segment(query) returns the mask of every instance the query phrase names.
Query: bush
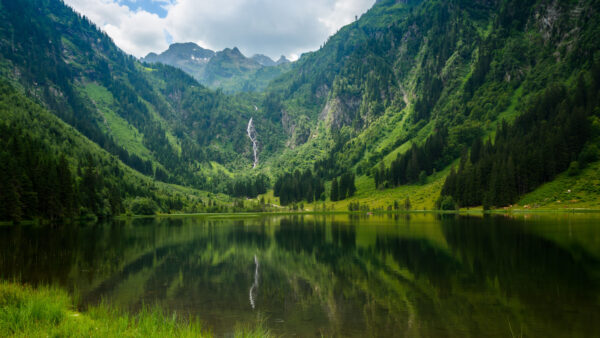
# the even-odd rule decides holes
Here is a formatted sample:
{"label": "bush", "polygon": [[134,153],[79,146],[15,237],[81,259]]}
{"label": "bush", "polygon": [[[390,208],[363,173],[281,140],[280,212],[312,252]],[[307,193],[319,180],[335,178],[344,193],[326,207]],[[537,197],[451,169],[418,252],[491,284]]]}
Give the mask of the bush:
{"label": "bush", "polygon": [[158,207],[154,201],[148,198],[137,197],[132,201],[130,209],[133,214],[138,215],[154,215],[158,209]]}
{"label": "bush", "polygon": [[567,171],[567,174],[570,176],[574,176],[578,175],[580,171],[580,167],[579,162],[575,161],[572,161]]}
{"label": "bush", "polygon": [[436,201],[436,205],[439,210],[443,210],[448,211],[453,210],[457,210],[458,208],[456,204],[451,196],[440,196],[440,198]]}
{"label": "bush", "polygon": [[419,179],[419,184],[422,185],[426,184],[427,180],[427,175],[425,171],[421,171],[419,175],[418,181]]}

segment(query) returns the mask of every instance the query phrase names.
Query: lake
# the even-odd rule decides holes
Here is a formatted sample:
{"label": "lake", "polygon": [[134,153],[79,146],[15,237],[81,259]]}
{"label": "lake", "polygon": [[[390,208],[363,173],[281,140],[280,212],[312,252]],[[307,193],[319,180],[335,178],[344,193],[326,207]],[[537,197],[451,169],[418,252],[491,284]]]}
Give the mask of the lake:
{"label": "lake", "polygon": [[600,334],[600,214],[551,214],[472,216],[424,214],[399,214],[395,215],[303,215],[252,217],[232,219],[178,218],[136,219],[95,224],[46,227],[24,226],[0,227],[0,277],[29,283],[58,285],[76,294],[81,309],[102,300],[135,311],[145,305],[157,304],[182,316],[195,315],[218,336],[229,336],[236,325],[261,321],[275,334],[289,336],[352,336],[495,337],[588,337]]}

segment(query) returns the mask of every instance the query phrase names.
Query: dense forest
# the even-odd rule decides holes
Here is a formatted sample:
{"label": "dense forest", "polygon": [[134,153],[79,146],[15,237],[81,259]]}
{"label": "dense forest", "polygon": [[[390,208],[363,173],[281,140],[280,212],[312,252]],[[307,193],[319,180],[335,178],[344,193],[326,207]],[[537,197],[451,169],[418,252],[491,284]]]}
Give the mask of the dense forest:
{"label": "dense forest", "polygon": [[597,122],[600,117],[598,107],[600,103],[600,67],[594,65],[592,71],[579,77],[575,88],[571,91],[561,85],[553,85],[537,97],[533,98],[526,111],[510,126],[505,122],[500,125],[493,140],[475,140],[468,154],[464,153],[456,170],[452,170],[447,179],[441,192],[442,196],[450,196],[458,206],[506,206],[517,201],[518,197],[551,180],[558,174],[568,169],[569,175],[576,175],[580,169],[597,160],[600,155],[597,145],[588,141],[591,137],[596,138],[600,137],[600,130]]}
{"label": "dense forest", "polygon": [[50,220],[77,217],[106,217],[122,214],[126,209],[135,210],[142,205],[154,212],[159,211],[182,210],[186,207],[192,207],[201,201],[198,195],[159,188],[149,179],[143,177],[127,167],[114,156],[108,154],[74,130],[30,100],[26,98],[6,82],[0,82],[0,158],[0,220],[25,220],[39,218]]}
{"label": "dense forest", "polygon": [[281,205],[287,205],[291,203],[303,201],[304,200],[310,203],[317,200],[325,200],[325,191],[323,179],[314,174],[310,169],[302,172],[297,170],[292,173],[286,173],[277,179],[274,185],[274,195],[280,198]]}

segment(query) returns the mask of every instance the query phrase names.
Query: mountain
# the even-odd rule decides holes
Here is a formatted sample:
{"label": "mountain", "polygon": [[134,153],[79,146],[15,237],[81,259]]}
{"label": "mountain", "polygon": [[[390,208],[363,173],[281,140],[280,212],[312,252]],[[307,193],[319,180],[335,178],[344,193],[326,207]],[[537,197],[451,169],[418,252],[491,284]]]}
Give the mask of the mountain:
{"label": "mountain", "polygon": [[[358,20],[340,29],[317,51],[306,53],[292,64],[281,58],[278,66],[264,66],[265,57],[247,58],[236,48],[213,52],[192,44],[176,44],[160,55],[150,54],[142,62],[122,52],[104,32],[58,0],[0,0],[0,79],[5,96],[0,102],[2,192],[5,206],[17,195],[22,203],[1,210],[4,218],[15,219],[41,195],[53,196],[60,172],[81,202],[68,204],[69,190],[35,206],[39,217],[56,218],[72,213],[106,215],[130,211],[140,198],[161,210],[202,210],[206,198],[255,197],[271,187],[281,203],[327,201],[328,207],[346,210],[409,208],[503,207],[514,204],[556,205],[568,198],[569,206],[595,206],[600,200],[600,188],[594,175],[600,156],[600,1],[500,0],[473,1],[409,0],[380,0]],[[210,90],[184,70],[202,66],[202,79],[223,90]],[[40,178],[45,171],[52,172],[52,185]],[[86,173],[94,194],[85,189]],[[51,205],[60,205],[58,214],[51,213]],[[259,159],[257,169],[252,169],[256,154]],[[162,63],[169,59],[176,67]]]}
{"label": "mountain", "polygon": [[222,51],[216,53],[214,57],[207,63],[205,71],[205,76],[208,82],[214,83],[216,82],[218,87],[218,79],[226,78],[230,78],[234,76],[239,76],[251,72],[253,72],[263,67],[260,63],[252,59],[247,58],[241,53],[237,47],[232,48],[234,49],[227,48]]}
{"label": "mountain", "polygon": [[241,53],[237,47],[227,48],[222,51],[216,52],[203,48],[193,43],[176,43],[171,45],[169,49],[160,54],[150,53],[140,61],[148,63],[162,63],[179,68],[191,75],[202,84],[215,89],[220,88],[229,93],[238,92],[248,92],[264,90],[269,82],[289,69],[289,61],[283,56],[276,62],[264,55],[258,54],[248,58]]}
{"label": "mountain", "polygon": [[128,210],[138,213],[203,210],[202,200],[209,201],[208,194],[191,189],[160,183],[133,170],[32,100],[26,97],[9,83],[1,79],[0,84],[0,209],[0,221],[41,219],[52,220],[75,217],[103,217],[119,215]]}
{"label": "mountain", "polygon": [[[257,133],[273,134],[273,138],[260,140],[265,155],[277,148],[279,132],[272,131],[273,125],[255,107],[258,102],[249,96],[244,99],[209,90],[181,70],[160,64],[143,65],[117,48],[110,38],[86,19],[58,0],[0,1],[0,76],[25,96],[30,98],[127,165],[142,174],[163,182],[182,185],[217,192],[228,192],[233,181],[227,172],[253,166],[252,146],[246,135],[246,127],[250,118],[254,117]],[[173,54],[181,50],[176,47]],[[207,52],[198,50],[199,55]]]}
{"label": "mountain", "polygon": [[284,64],[291,63],[291,61],[287,59],[284,55],[281,55],[279,59],[275,62],[277,64],[275,65],[280,65]]}
{"label": "mountain", "polygon": [[146,57],[142,59],[143,62],[154,63],[159,62],[179,68],[196,78],[201,78],[204,67],[215,54],[215,52],[211,50],[203,48],[193,43],[174,43],[165,51],[159,55],[150,52]]}
{"label": "mountain", "polygon": [[260,54],[256,54],[254,55],[250,58],[263,66],[268,67],[276,66],[278,64],[269,57],[265,55]]}
{"label": "mountain", "polygon": [[266,67],[270,67],[289,63],[291,62],[283,55],[276,61],[274,61],[270,58],[267,56],[261,54],[257,54],[251,57],[251,58],[260,64]]}
{"label": "mountain", "polygon": [[[318,51],[305,54],[292,66],[292,70],[271,82],[267,92],[268,103],[265,107],[269,116],[279,116],[286,132],[288,149],[271,164],[274,170],[282,172],[301,168],[314,170],[320,178],[333,179],[348,171],[356,173],[364,189],[357,192],[372,201],[375,197],[423,193],[418,207],[433,208],[435,199],[441,192],[452,207],[479,205],[503,206],[514,203],[544,182],[553,180],[559,172],[597,160],[598,128],[586,128],[598,117],[597,86],[600,42],[599,1],[564,2],[546,1],[403,1],[381,0],[357,21],[341,29]],[[376,207],[389,208],[393,201],[386,197],[378,200]],[[538,171],[540,163],[546,163],[550,170]],[[458,165],[444,182],[458,159]],[[474,148],[478,154],[471,157]]]}
{"label": "mountain", "polygon": [[193,43],[174,43],[164,52],[159,55],[152,53],[148,54],[144,60],[148,62],[156,62],[171,63],[184,62],[201,63],[207,63],[215,54],[215,52],[211,50],[203,48]]}

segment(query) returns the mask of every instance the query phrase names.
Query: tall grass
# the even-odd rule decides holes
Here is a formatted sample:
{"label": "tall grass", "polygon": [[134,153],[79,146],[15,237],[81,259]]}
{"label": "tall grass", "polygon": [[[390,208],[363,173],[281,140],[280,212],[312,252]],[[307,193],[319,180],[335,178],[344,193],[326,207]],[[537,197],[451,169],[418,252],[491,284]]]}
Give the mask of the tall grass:
{"label": "tall grass", "polygon": [[[146,337],[208,337],[212,336],[210,332],[204,329],[198,320],[186,318],[180,318],[175,315],[170,315],[158,307],[146,308],[135,314],[131,314],[113,307],[105,303],[89,309],[84,313],[75,312],[72,299],[66,292],[54,287],[41,287],[35,288],[5,281],[0,281],[0,337]],[[271,335],[262,323],[254,327],[248,326],[237,326],[234,337],[267,337]]]}
{"label": "tall grass", "polygon": [[67,311],[71,306],[71,302],[69,296],[62,291],[54,288],[41,288],[34,293],[31,288],[5,282],[0,282],[0,336],[6,337],[16,335],[30,336],[36,332],[40,332],[45,328],[59,326],[67,317]]}
{"label": "tall grass", "polygon": [[274,336],[270,332],[266,327],[266,318],[260,317],[256,323],[252,325],[246,324],[237,324],[235,328],[234,337],[237,338],[268,338]]}

